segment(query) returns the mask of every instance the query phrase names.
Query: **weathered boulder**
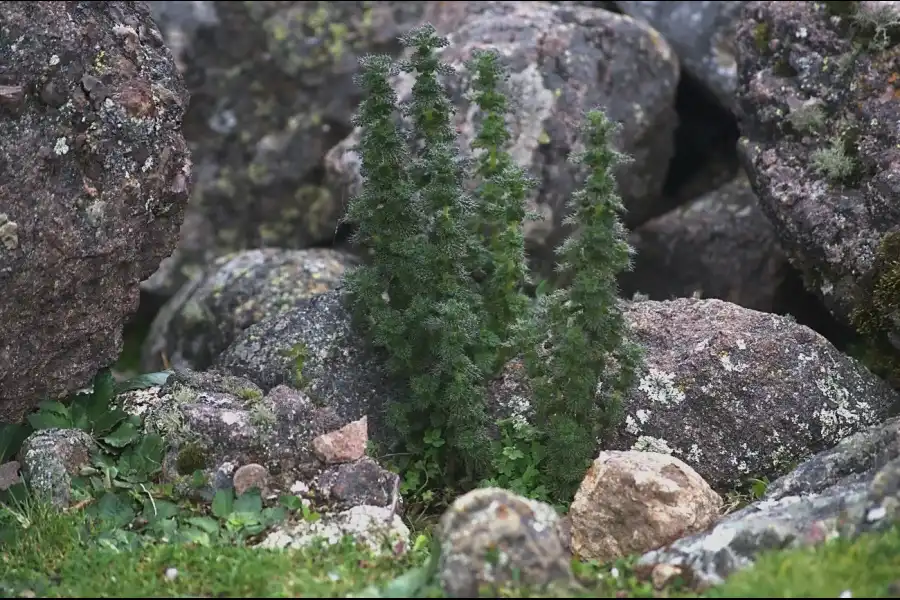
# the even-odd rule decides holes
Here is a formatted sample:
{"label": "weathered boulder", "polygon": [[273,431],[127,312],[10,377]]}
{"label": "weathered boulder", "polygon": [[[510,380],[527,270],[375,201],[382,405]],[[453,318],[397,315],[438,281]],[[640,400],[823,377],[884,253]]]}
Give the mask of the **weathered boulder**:
{"label": "weathered boulder", "polygon": [[767,551],[818,544],[839,535],[850,536],[891,524],[898,517],[900,470],[900,436],[900,419],[894,418],[880,425],[869,428],[847,438],[836,446],[815,456],[784,477],[771,483],[763,499],[729,515],[707,531],[681,539],[669,546],[643,555],[638,562],[639,566],[666,565],[678,567],[699,586],[719,584],[736,571],[752,565],[758,555]]}
{"label": "weathered boulder", "polygon": [[[821,335],[787,317],[755,311],[716,299],[685,299],[624,303],[625,317],[635,338],[645,349],[645,369],[623,402],[624,420],[601,444],[605,450],[644,450],[675,455],[696,470],[715,490],[723,493],[749,477],[775,477],[785,474],[794,465],[850,435],[882,420],[898,407],[898,393],[854,360],[841,353]],[[518,361],[511,361],[491,387],[492,405],[517,410],[528,418],[529,396]]]}
{"label": "weathered boulder", "polygon": [[[580,148],[579,131],[584,111],[600,105],[611,119],[623,124],[614,145],[634,160],[618,169],[618,187],[627,208],[626,224],[632,227],[666,210],[657,206],[673,150],[673,135],[677,122],[673,103],[679,75],[678,63],[666,42],[650,27],[629,17],[594,8],[543,3],[493,1],[448,3],[434,13],[432,23],[440,32],[449,32],[450,45],[440,56],[456,70],[444,80],[457,109],[456,124],[463,152],[468,151],[480,119],[467,94],[472,78],[464,65],[475,50],[491,47],[499,51],[511,74],[506,86],[513,112],[507,122],[512,136],[510,150],[515,160],[540,182],[529,198],[530,209],[543,216],[543,220],[526,222],[526,236],[536,263],[552,268],[554,247],[572,231],[563,224],[571,194],[581,185],[584,170],[568,161],[570,153]],[[356,149],[360,133],[359,129],[329,152],[326,161],[328,181],[337,196],[350,197],[358,193],[361,183]],[[394,83],[401,101],[410,98],[412,75],[400,73]]]}
{"label": "weathered boulder", "polygon": [[185,132],[196,164],[197,178],[177,250],[143,286],[145,291],[167,299],[210,261],[223,254],[263,246],[302,248],[331,241],[347,201],[321,186],[322,159],[328,149],[347,135],[361,94],[351,80],[358,68],[357,58],[369,52],[399,52],[398,37],[419,21],[427,2],[383,2],[265,1],[243,2],[168,0],[148,3],[183,72],[194,100],[185,117]]}
{"label": "weathered boulder", "polygon": [[41,429],[30,434],[23,443],[19,453],[19,463],[21,464],[22,478],[36,496],[59,508],[66,508],[71,503],[71,487],[73,478],[79,476],[82,468],[89,464],[91,456],[97,449],[97,445],[88,433],[77,429]]}
{"label": "weathered boulder", "polygon": [[163,356],[172,368],[206,369],[217,357],[244,330],[265,318],[284,313],[302,299],[328,290],[338,285],[346,268],[357,261],[351,254],[324,248],[293,250],[267,248],[234,253],[217,258],[197,277],[187,284],[163,306],[154,319],[142,349],[141,366],[144,372],[158,371],[165,366]]}
{"label": "weathered boulder", "polygon": [[734,37],[745,1],[647,1],[619,0],[614,3],[618,9],[631,17],[645,21],[659,32],[678,55],[682,69],[704,84],[723,107],[731,109],[734,103],[734,94],[737,83],[737,68],[735,56]]}
{"label": "weathered boulder", "polygon": [[17,421],[41,399],[61,396],[87,385],[99,368],[112,364],[121,352],[123,323],[137,308],[140,282],[152,274],[175,246],[192,182],[190,154],[181,133],[182,119],[189,97],[171,55],[143,2],[9,2],[0,4],[0,291],[0,422]]}
{"label": "weathered boulder", "polygon": [[690,466],[674,456],[650,452],[601,452],[589,469],[576,494],[568,514],[571,524],[572,551],[580,558],[607,562],[656,549],[688,535],[703,531],[719,518],[723,501]]}
{"label": "weathered boulder", "polygon": [[567,586],[573,583],[569,556],[562,545],[558,529],[559,520],[556,511],[549,505],[528,499],[499,488],[482,488],[474,490],[455,500],[441,517],[438,533],[441,549],[438,569],[441,586],[448,597],[471,598],[483,596],[485,585],[489,595],[494,587],[515,582],[521,585],[541,587],[551,585]]}
{"label": "weathered boulder", "polygon": [[699,197],[690,203],[644,223],[629,236],[629,242],[636,252],[632,270],[621,273],[619,279],[622,292],[628,297],[638,291],[653,300],[665,300],[697,294],[707,298],[716,298],[759,311],[774,312],[779,293],[789,272],[789,263],[779,247],[772,225],[759,209],[756,198],[746,178],[742,176],[710,193]]}
{"label": "weathered boulder", "polygon": [[807,288],[819,296],[838,319],[868,333],[879,334],[900,349],[900,322],[897,266],[900,255],[900,137],[896,65],[900,52],[889,22],[900,18],[900,11],[895,2],[834,3],[763,1],[747,3],[737,35],[738,67],[737,107],[742,137],[740,145],[741,159],[765,214],[771,220],[787,255],[803,274]]}
{"label": "weathered boulder", "polygon": [[287,384],[304,391],[316,404],[330,407],[340,415],[343,425],[367,416],[368,436],[378,438],[386,404],[397,392],[387,378],[385,369],[379,358],[353,329],[350,316],[344,305],[342,287],[301,301],[286,313],[270,317],[248,328],[215,361],[215,368],[249,379],[266,391],[278,385]]}

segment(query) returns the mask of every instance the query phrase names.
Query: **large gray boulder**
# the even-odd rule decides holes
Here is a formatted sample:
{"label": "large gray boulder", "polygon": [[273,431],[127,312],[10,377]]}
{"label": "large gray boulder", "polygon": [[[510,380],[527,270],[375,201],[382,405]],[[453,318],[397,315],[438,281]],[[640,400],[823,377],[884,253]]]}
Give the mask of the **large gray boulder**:
{"label": "large gray boulder", "polygon": [[150,276],[175,246],[192,183],[189,152],[180,130],[189,95],[157,28],[143,2],[0,2],[0,291],[0,422],[17,421],[41,400],[66,394],[86,385],[100,368],[115,362],[122,348],[122,324],[137,309],[140,282]]}
{"label": "large gray boulder", "polygon": [[849,4],[788,1],[747,3],[737,35],[738,63],[737,108],[742,136],[740,147],[742,161],[764,213],[773,224],[786,253],[803,275],[807,288],[818,296],[837,318],[900,349],[900,271],[897,267],[900,257],[900,132],[896,124],[900,118],[895,68],[900,49],[888,23],[900,19],[897,2],[853,2],[851,12],[833,15],[834,7]]}

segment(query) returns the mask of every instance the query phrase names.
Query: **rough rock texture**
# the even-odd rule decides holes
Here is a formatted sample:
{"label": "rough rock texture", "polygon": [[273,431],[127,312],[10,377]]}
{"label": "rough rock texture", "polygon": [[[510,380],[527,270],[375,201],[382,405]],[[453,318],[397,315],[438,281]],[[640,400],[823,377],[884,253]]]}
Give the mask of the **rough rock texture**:
{"label": "rough rock texture", "polygon": [[594,559],[605,562],[659,548],[680,538],[704,530],[718,519],[723,501],[693,469],[677,458],[665,454],[629,451],[625,452],[602,452],[589,469],[570,507],[572,550],[580,559]]}
{"label": "rough rock texture", "polygon": [[737,82],[737,69],[734,44],[734,36],[745,1],[619,1],[614,3],[619,10],[630,16],[645,21],[655,28],[670,45],[678,56],[682,69],[702,82],[725,108],[733,107],[735,90]]}
{"label": "rough rock texture", "polygon": [[820,453],[806,461],[788,474],[771,483],[767,488],[765,499],[781,498],[786,496],[818,493],[840,482],[849,483],[859,483],[871,479],[873,471],[900,457],[900,417],[894,417],[877,426],[859,432],[843,439],[836,446]]}
{"label": "rough rock texture", "polygon": [[100,367],[114,363],[121,350],[123,321],[138,308],[139,282],[153,273],[175,245],[191,186],[191,161],[181,132],[182,118],[189,97],[174,62],[143,2],[66,2],[0,2],[0,291],[0,422],[17,421],[44,397],[58,397],[87,385]]}
{"label": "rough rock texture", "polygon": [[16,484],[21,482],[20,469],[20,463],[13,460],[0,464],[0,491],[4,491]]}
{"label": "rough rock texture", "polygon": [[364,416],[358,420],[351,422],[336,430],[325,433],[315,438],[312,442],[313,449],[317,457],[327,464],[344,463],[355,461],[363,457],[368,443],[367,424],[367,417]]}
{"label": "rough rock texture", "polygon": [[771,483],[763,500],[729,515],[708,531],[681,539],[668,547],[645,554],[639,561],[640,565],[677,565],[685,568],[693,578],[702,584],[712,585],[720,583],[733,572],[752,564],[756,556],[765,551],[820,543],[835,535],[852,535],[880,528],[897,516],[900,469],[898,438],[900,418],[894,418],[880,425],[869,428],[845,439],[836,446],[815,456],[787,475]]}
{"label": "rough rock texture", "polygon": [[[775,478],[813,454],[837,444],[841,439],[882,420],[898,407],[898,394],[857,362],[838,351],[821,335],[787,317],[755,311],[719,300],[679,299],[625,303],[625,316],[638,342],[645,348],[645,370],[623,402],[624,421],[602,444],[605,450],[644,450],[673,454],[695,469],[716,491],[723,493],[750,476]],[[518,361],[511,361],[490,388],[492,404],[502,411],[521,410],[530,396]]]}
{"label": "rough rock texture", "polygon": [[774,312],[780,289],[789,271],[789,264],[780,249],[771,224],[759,209],[756,198],[746,178],[740,177],[722,187],[639,227],[629,237],[629,242],[636,251],[633,270],[621,273],[619,280],[623,294],[629,297],[637,291],[654,300],[666,300],[679,297],[689,297],[696,293],[706,298],[715,298],[764,312]]}
{"label": "rough rock texture", "polygon": [[645,554],[638,560],[641,565],[667,564],[685,567],[690,573],[691,578],[699,584],[714,585],[721,584],[728,575],[753,564],[754,559],[762,552],[815,544],[840,533],[842,526],[841,514],[850,511],[859,512],[868,492],[865,485],[856,484],[830,488],[820,495],[790,496],[781,500],[758,502],[727,516],[707,532],[681,539],[668,547]]}
{"label": "rough rock texture", "polygon": [[47,498],[56,507],[67,507],[70,502],[72,477],[77,476],[82,468],[89,463],[92,452],[96,451],[96,445],[90,435],[78,429],[46,429],[34,432],[25,440],[19,452],[18,459],[21,466],[22,478],[32,491],[40,497]]}
{"label": "rough rock texture", "polygon": [[370,457],[364,457],[356,461],[330,467],[317,477],[313,486],[316,491],[316,500],[325,502],[331,507],[342,509],[362,505],[386,507],[397,506],[397,512],[402,514],[402,498],[399,494],[400,476],[382,467]]}
{"label": "rough rock texture", "polygon": [[142,351],[141,369],[147,373],[164,369],[162,355],[166,357],[171,368],[188,368],[200,370],[209,367],[222,351],[244,330],[267,317],[284,313],[300,300],[333,288],[339,283],[346,268],[356,262],[354,257],[346,253],[324,248],[293,250],[272,248],[250,250],[223,256],[213,261],[203,274],[182,287],[176,295],[164,305],[153,321]]}
{"label": "rough rock texture", "polygon": [[[900,47],[874,31],[852,34],[849,18],[832,18],[825,3],[791,1],[748,2],[737,34],[738,74],[737,101],[741,132],[740,156],[765,214],[773,223],[786,252],[805,277],[807,287],[819,296],[837,318],[863,328],[900,333],[896,263],[900,254],[900,239],[888,233],[900,231],[900,131],[896,126],[900,116],[895,73]],[[897,11],[895,4],[878,2],[888,10]],[[853,53],[853,43],[863,44],[862,52]],[[892,341],[900,349],[900,336]]]}
{"label": "rough rock texture", "polygon": [[361,96],[351,80],[358,67],[357,58],[369,52],[398,52],[398,37],[419,21],[426,2],[390,2],[256,1],[252,2],[170,1],[149,2],[165,38],[179,62],[194,100],[185,118],[185,136],[190,143],[198,175],[177,251],[144,286],[145,290],[169,298],[207,262],[224,253],[263,246],[298,248],[331,241],[348,198],[332,195],[320,185],[322,159],[327,150],[349,133],[351,117]]}
{"label": "rough rock texture", "polygon": [[268,471],[264,466],[254,463],[250,463],[242,466],[236,469],[233,476],[233,487],[236,495],[239,496],[253,488],[258,489],[262,497],[266,497],[268,493],[267,482],[268,484]]}
{"label": "rough rock texture", "polygon": [[365,343],[352,329],[350,317],[343,304],[341,287],[302,301],[285,314],[269,318],[247,329],[216,361],[217,368],[248,378],[266,390],[283,383],[302,389],[316,404],[333,408],[345,423],[368,416],[369,437],[377,437],[384,407],[393,393],[379,361],[368,350]]}
{"label": "rough rock texture", "polygon": [[718,300],[681,299],[667,302],[639,302],[628,305],[626,317],[637,339],[646,349],[646,371],[625,401],[625,425],[606,446],[611,449],[644,449],[673,452],[694,468],[714,489],[723,490],[747,476],[777,477],[805,458],[834,445],[847,436],[883,420],[899,399],[896,392],[851,358],[838,351],[820,334],[785,317],[755,311]]}
{"label": "rough rock texture", "polygon": [[163,463],[163,474],[168,480],[178,482],[188,478],[198,469],[210,474],[213,487],[230,486],[237,466],[255,463],[264,466],[270,473],[269,485],[274,489],[286,490],[298,480],[305,481],[317,476],[324,467],[312,451],[312,440],[323,433],[341,427],[344,423],[332,409],[314,405],[306,394],[285,386],[278,386],[264,396],[259,388],[247,380],[213,371],[202,372],[176,371],[156,394],[129,395],[122,400],[128,412],[144,415],[145,429],[163,435],[169,446]]}
{"label": "rough rock texture", "polygon": [[336,544],[341,542],[345,536],[351,536],[358,542],[366,545],[374,554],[386,554],[390,556],[399,556],[405,554],[409,547],[410,532],[400,516],[383,507],[363,505],[353,507],[340,513],[324,515],[322,519],[314,521],[301,520],[297,524],[278,526],[265,537],[258,547],[276,549],[300,548],[322,541],[328,544]]}
{"label": "rough rock texture", "polygon": [[484,488],[474,490],[457,499],[446,511],[440,521],[438,534],[441,546],[439,565],[439,578],[444,591],[449,597],[470,598],[479,597],[480,585],[504,584],[514,580],[526,585],[541,586],[552,584],[568,584],[572,579],[570,560],[561,543],[556,528],[558,517],[556,512],[551,506],[524,498],[499,488]]}
{"label": "rough rock texture", "polygon": [[[673,107],[679,72],[677,62],[664,40],[647,25],[601,9],[573,6],[557,6],[539,2],[497,2],[448,2],[433,23],[439,31],[450,31],[450,46],[443,51],[442,59],[453,66],[457,75],[447,78],[448,89],[458,110],[456,123],[463,151],[467,151],[480,117],[465,96],[472,78],[464,66],[474,50],[489,46],[500,51],[511,75],[507,86],[514,114],[510,119],[511,151],[516,161],[537,178],[539,185],[530,199],[531,209],[545,217],[542,221],[526,223],[526,235],[536,260],[553,258],[552,250],[569,232],[562,224],[569,195],[580,186],[583,171],[567,162],[571,151],[579,149],[578,129],[585,111],[598,105],[623,126],[615,146],[633,157],[633,162],[620,168],[618,186],[628,211],[624,220],[632,227],[663,211],[656,207],[672,153],[676,117]],[[357,193],[360,183],[358,156],[353,148],[358,142],[359,130],[329,152],[326,163],[330,183],[339,194],[349,197]],[[412,76],[401,74],[395,82],[401,100],[409,97]]]}

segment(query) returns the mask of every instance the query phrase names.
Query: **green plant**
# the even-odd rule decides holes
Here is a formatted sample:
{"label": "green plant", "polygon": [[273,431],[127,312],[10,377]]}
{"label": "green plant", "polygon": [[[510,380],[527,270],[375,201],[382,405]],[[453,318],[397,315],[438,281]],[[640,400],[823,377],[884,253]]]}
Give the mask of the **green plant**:
{"label": "green plant", "polygon": [[61,401],[45,401],[39,404],[36,410],[27,416],[25,423],[0,425],[0,463],[13,458],[18,452],[25,439],[34,431],[57,428],[64,429],[79,429],[88,433],[106,448],[120,449],[137,440],[140,419],[130,416],[113,403],[118,394],[163,385],[171,372],[167,371],[140,375],[122,382],[115,381],[110,370],[106,368],[99,371],[93,381],[90,391],[76,393]]}
{"label": "green plant", "polygon": [[853,177],[857,169],[856,159],[849,153],[840,137],[834,137],[829,140],[829,145],[825,148],[817,148],[810,157],[814,170],[835,183],[847,181]]}
{"label": "green plant", "polygon": [[826,115],[823,109],[821,101],[810,100],[793,110],[788,115],[788,120],[795,130],[802,133],[816,133],[822,131],[826,122]]}
{"label": "green plant", "polygon": [[494,369],[498,369],[517,349],[512,342],[516,321],[529,309],[529,300],[523,291],[530,281],[525,255],[523,221],[527,218],[537,218],[525,211],[525,201],[528,194],[536,185],[536,181],[517,165],[505,148],[510,139],[506,124],[508,109],[506,95],[499,89],[507,75],[496,52],[482,50],[475,52],[467,67],[473,74],[474,101],[481,111],[482,121],[472,146],[473,150],[481,153],[473,175],[481,181],[476,193],[479,202],[473,225],[477,234],[483,229],[488,233],[480,266],[487,272],[481,290],[488,313],[488,327],[501,342]]}
{"label": "green plant", "polygon": [[481,482],[482,487],[500,487],[529,498],[550,503],[555,500],[550,496],[550,491],[544,483],[542,471],[546,454],[543,436],[536,427],[520,419],[508,418],[499,420],[500,439],[494,442],[494,476]]}
{"label": "green plant", "polygon": [[860,7],[851,15],[855,32],[854,38],[866,46],[869,50],[877,52],[887,50],[900,41],[900,11],[891,3],[869,3],[865,8]]}
{"label": "green plant", "polygon": [[600,437],[618,422],[621,397],[632,384],[641,359],[640,347],[627,339],[627,327],[618,302],[616,278],[619,272],[630,267],[631,252],[619,216],[624,210],[617,192],[613,170],[627,158],[612,148],[612,137],[617,127],[599,110],[591,110],[581,130],[586,150],[572,157],[573,162],[586,166],[588,175],[583,188],[575,193],[569,203],[570,213],[566,223],[581,228],[556,249],[560,258],[559,270],[571,281],[570,285],[540,298],[526,355],[526,364],[535,395],[535,421],[544,433],[547,455],[542,472],[554,498],[570,497],[580,483]]}
{"label": "green plant", "polygon": [[[630,251],[616,214],[622,207],[613,190],[612,168],[619,155],[606,148],[610,141],[599,111],[589,114],[587,168],[593,171],[586,190],[574,198],[574,220],[588,225],[584,233],[561,250],[570,264],[565,273],[575,280],[568,290],[546,295],[542,285],[537,293],[545,310],[532,313],[525,291],[529,284],[524,246],[525,199],[536,183],[514,162],[505,147],[511,137],[506,129],[507,101],[501,90],[506,74],[495,51],[476,52],[467,65],[473,76],[473,99],[481,114],[470,161],[461,159],[452,120],[454,109],[438,77],[450,70],[436,55],[448,42],[426,24],[402,38],[412,56],[397,66],[386,56],[366,56],[357,80],[365,93],[355,122],[362,130],[359,152],[364,186],[351,202],[347,218],[359,225],[354,241],[368,252],[370,261],[345,275],[346,298],[356,326],[382,354],[392,376],[408,388],[387,410],[396,442],[389,454],[404,477],[403,491],[425,502],[437,500],[435,492],[471,489],[478,481],[501,481],[537,495],[564,501],[576,472],[579,482],[598,435],[615,420],[615,398],[630,381],[636,354],[618,340],[624,329],[616,301],[615,275],[628,264]],[[552,373],[536,366],[546,361],[543,355],[532,361],[530,374],[539,378],[540,424],[533,433],[505,429],[498,446],[487,436],[486,383],[510,357],[523,354],[548,329],[558,340]],[[538,483],[536,465],[544,460],[538,449],[547,447],[550,456],[543,464],[542,476],[557,470],[554,453],[565,456],[560,464],[569,469],[564,486],[552,478],[545,489]],[[400,106],[388,79],[402,70],[414,76],[410,99]],[[593,410],[600,376],[610,378],[600,395],[602,410]],[[410,129],[405,136],[396,114],[398,107]],[[476,182],[474,194],[465,192],[467,180]]]}
{"label": "green plant", "polygon": [[400,107],[413,124],[409,151],[394,123],[395,95],[387,80],[394,68],[388,57],[369,57],[363,61],[360,81],[366,94],[357,118],[364,131],[360,145],[364,180],[363,192],[351,202],[349,213],[360,225],[356,240],[371,250],[372,262],[349,273],[345,279],[352,312],[375,345],[384,349],[390,372],[409,386],[406,400],[389,405],[389,421],[407,447],[406,455],[422,456],[427,446],[422,441],[427,430],[441,430],[448,445],[442,449],[442,472],[454,481],[472,480],[489,465],[489,441],[486,434],[487,415],[483,401],[483,382],[493,363],[497,340],[486,327],[485,311],[472,276],[478,242],[469,228],[474,202],[463,188],[466,166],[457,152],[455,131],[450,120],[453,109],[437,77],[448,68],[436,58],[436,50],[447,44],[431,26],[422,26],[403,38],[404,45],[413,50],[410,60],[400,64],[401,69],[416,76],[410,100]]}

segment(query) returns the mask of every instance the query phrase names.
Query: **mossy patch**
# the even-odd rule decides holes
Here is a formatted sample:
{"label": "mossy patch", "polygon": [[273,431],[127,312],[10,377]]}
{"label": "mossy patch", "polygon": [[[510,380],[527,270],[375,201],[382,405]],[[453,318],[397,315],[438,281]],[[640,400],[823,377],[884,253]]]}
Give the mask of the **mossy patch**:
{"label": "mossy patch", "polygon": [[886,233],[882,239],[877,250],[875,262],[869,282],[865,287],[851,316],[853,324],[864,339],[857,345],[858,357],[867,367],[896,386],[900,384],[900,354],[889,341],[889,335],[900,327],[900,231]]}
{"label": "mossy patch", "polygon": [[189,475],[195,472],[206,468],[208,460],[208,453],[205,447],[200,443],[193,441],[189,441],[182,445],[178,452],[176,460],[176,467],[179,474],[184,475]]}

